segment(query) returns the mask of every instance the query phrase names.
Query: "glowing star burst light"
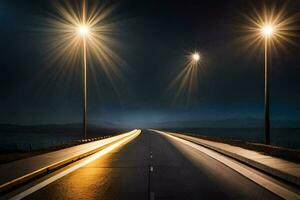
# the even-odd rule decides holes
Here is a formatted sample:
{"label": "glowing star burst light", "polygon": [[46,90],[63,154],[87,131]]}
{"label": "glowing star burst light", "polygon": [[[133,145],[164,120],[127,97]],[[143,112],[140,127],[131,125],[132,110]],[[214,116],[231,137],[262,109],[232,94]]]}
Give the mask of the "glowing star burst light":
{"label": "glowing star burst light", "polygon": [[273,33],[274,30],[272,26],[270,25],[264,25],[261,30],[262,34],[267,37],[270,37]]}
{"label": "glowing star burst light", "polygon": [[248,47],[252,49],[260,48],[262,42],[264,44],[266,37],[268,40],[268,46],[277,53],[278,47],[285,48],[284,42],[285,43],[295,44],[293,40],[294,37],[298,37],[295,31],[298,29],[295,23],[298,19],[299,15],[288,15],[286,11],[284,6],[280,9],[274,6],[268,9],[265,7],[261,11],[254,9],[253,15],[244,15],[247,21],[248,21],[248,25],[243,26],[242,29],[246,34],[243,43]]}
{"label": "glowing star burst light", "polygon": [[89,29],[90,28],[85,25],[82,25],[78,27],[78,30],[77,30],[80,35],[84,37],[89,34],[90,29],[89,31]]}
{"label": "glowing star burst light", "polygon": [[[55,65],[60,62],[64,70],[69,69],[74,69],[74,66],[82,66],[83,80],[83,128],[84,136],[86,139],[87,121],[87,72],[91,71],[95,72],[97,70],[92,68],[94,66],[101,66],[102,72],[104,72],[111,81],[113,80],[112,76],[116,75],[119,79],[120,75],[120,71],[118,68],[122,61],[118,55],[111,50],[111,46],[115,43],[110,35],[115,34],[115,24],[108,19],[112,12],[112,7],[96,4],[95,5],[95,0],[93,5],[88,6],[85,0],[79,1],[66,1],[59,1],[55,4],[56,12],[49,18],[45,29],[48,32],[52,39],[49,46],[47,54],[49,57],[49,62],[51,62]],[[94,78],[96,83],[98,82],[94,73],[90,74]],[[94,65],[91,63],[97,62],[100,64]],[[68,74],[75,74],[72,72],[68,72]],[[90,70],[86,68],[90,66]]]}
{"label": "glowing star burst light", "polygon": [[264,48],[264,96],[264,100],[265,104],[264,109],[264,124],[265,144],[270,145],[270,126],[269,91],[269,64],[268,62],[269,58],[270,50],[276,49],[277,44],[284,48],[282,43],[285,42],[294,43],[290,38],[297,35],[293,33],[296,29],[293,25],[296,19],[296,16],[287,16],[283,9],[276,11],[275,7],[268,10],[264,9],[261,15],[256,9],[254,16],[246,16],[251,25],[246,26],[246,31],[249,32],[246,43],[250,46],[257,46],[255,47],[263,46]]}
{"label": "glowing star burst light", "polygon": [[192,59],[197,62],[200,60],[200,56],[199,53],[195,52],[197,53],[192,54]]}
{"label": "glowing star burst light", "polygon": [[199,73],[201,68],[199,67],[202,63],[202,57],[199,52],[195,51],[197,52],[191,53],[190,52],[186,58],[186,63],[182,69],[181,69],[177,75],[171,82],[168,87],[168,89],[175,89],[176,91],[174,100],[176,101],[180,97],[185,98],[182,100],[186,100],[186,103],[189,103],[190,98],[193,93],[197,92],[199,77]]}
{"label": "glowing star burst light", "polygon": [[[46,34],[48,34],[48,42],[46,52],[48,59],[47,61],[54,66],[58,64],[63,65],[64,71],[69,74],[74,74],[74,72],[66,72],[66,69],[70,70],[74,70],[76,65],[82,62],[82,49],[85,40],[89,61],[89,63],[93,63],[98,62],[95,66],[99,66],[100,68],[111,81],[115,75],[119,77],[121,72],[119,66],[124,62],[112,49],[118,45],[114,39],[114,37],[118,31],[115,19],[113,22],[110,17],[115,7],[105,5],[101,5],[95,1],[89,1],[93,4],[88,5],[88,1],[80,0],[69,1],[67,0],[61,0],[63,1],[58,1],[54,4],[55,12],[48,17],[44,26]],[[94,65],[90,65],[91,69],[96,70],[92,68]]]}

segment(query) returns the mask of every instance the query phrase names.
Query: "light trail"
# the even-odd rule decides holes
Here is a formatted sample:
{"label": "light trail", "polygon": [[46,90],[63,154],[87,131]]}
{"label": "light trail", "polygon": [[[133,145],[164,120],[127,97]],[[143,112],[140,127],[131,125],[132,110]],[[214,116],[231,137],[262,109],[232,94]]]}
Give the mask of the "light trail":
{"label": "light trail", "polygon": [[124,138],[117,142],[98,152],[84,159],[77,164],[47,179],[20,193],[9,199],[12,200],[17,200],[22,199],[31,194],[37,191],[55,181],[63,177],[80,168],[98,159],[108,153],[133,139],[138,136],[141,132],[141,130],[137,130],[133,133],[129,134],[129,136]]}

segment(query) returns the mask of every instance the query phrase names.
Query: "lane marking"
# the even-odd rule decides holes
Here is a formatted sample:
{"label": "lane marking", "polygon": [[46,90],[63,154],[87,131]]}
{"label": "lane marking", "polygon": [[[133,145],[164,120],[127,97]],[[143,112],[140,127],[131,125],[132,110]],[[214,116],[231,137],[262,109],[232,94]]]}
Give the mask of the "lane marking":
{"label": "lane marking", "polygon": [[68,164],[74,160],[83,159],[81,158],[86,157],[96,152],[98,148],[100,148],[106,145],[128,136],[137,131],[137,129],[133,129],[135,130],[116,136],[115,136],[105,139],[91,143],[83,144],[79,145],[76,151],[70,152],[67,150],[68,152],[66,158],[45,166],[41,168],[24,175],[21,176],[0,185],[0,191],[5,191],[5,190],[30,180],[38,175],[43,174],[49,171],[49,170],[56,169],[63,165]]}
{"label": "lane marking", "polygon": [[108,153],[123,144],[133,139],[138,136],[141,132],[142,131],[138,130],[136,132],[129,136],[125,138],[98,152],[92,155],[75,165],[47,179],[20,193],[10,198],[10,200],[18,200],[24,198],[29,195],[37,191],[55,181],[78,169],[92,162]]}
{"label": "lane marking", "polygon": [[150,166],[150,171],[153,172],[154,171],[154,167],[152,166]]}
{"label": "lane marking", "polygon": [[300,199],[300,195],[294,192],[289,190],[284,187],[269,180],[259,175],[239,164],[234,162],[228,158],[214,151],[188,141],[168,134],[164,132],[153,130],[156,132],[166,136],[172,139],[187,145],[200,151],[215,159],[234,170],[266,189],[285,199]]}

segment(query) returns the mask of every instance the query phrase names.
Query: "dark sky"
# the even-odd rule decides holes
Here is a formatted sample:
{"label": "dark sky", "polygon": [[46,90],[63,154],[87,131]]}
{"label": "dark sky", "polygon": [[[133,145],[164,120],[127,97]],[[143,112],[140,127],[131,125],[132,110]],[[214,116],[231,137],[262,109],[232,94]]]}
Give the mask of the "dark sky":
{"label": "dark sky", "polygon": [[[286,5],[286,11],[292,14],[300,11],[300,2],[282,0],[265,2],[240,0],[212,1],[188,0],[183,1],[151,0],[123,0],[112,2],[118,6],[113,14],[119,29],[118,33],[115,37],[120,45],[115,50],[127,64],[122,67],[123,79],[114,81],[115,91],[107,77],[100,73],[95,75],[97,83],[89,75],[89,99],[88,110],[90,122],[110,121],[116,123],[139,124],[139,126],[152,122],[160,122],[182,120],[224,119],[233,118],[246,119],[263,117],[263,55],[261,50],[249,51],[241,41],[242,34],[238,27],[248,22],[242,18],[242,13],[253,13],[252,6],[259,9],[264,5],[280,7]],[[81,122],[81,85],[80,66],[74,66],[73,73],[67,73],[64,69],[58,70],[46,62],[46,37],[37,32],[45,17],[54,10],[52,1],[25,0],[1,0],[0,5],[0,50],[1,54],[0,65],[0,123],[36,124]],[[279,49],[277,55],[273,54],[270,72],[271,96],[271,119],[300,119],[300,58],[299,53],[300,49],[299,38],[294,38],[294,45],[287,44],[285,49]],[[189,102],[173,100],[175,91],[167,89],[169,84],[184,65],[187,53],[196,50],[200,51],[204,61],[199,74],[198,90],[192,96]],[[112,4],[111,0],[106,3]]]}

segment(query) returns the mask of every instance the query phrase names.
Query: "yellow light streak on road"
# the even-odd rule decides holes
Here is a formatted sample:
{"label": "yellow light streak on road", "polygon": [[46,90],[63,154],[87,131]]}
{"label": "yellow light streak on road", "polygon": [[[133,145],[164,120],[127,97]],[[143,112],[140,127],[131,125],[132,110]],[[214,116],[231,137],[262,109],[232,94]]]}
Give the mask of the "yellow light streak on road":
{"label": "yellow light streak on road", "polygon": [[113,150],[130,141],[137,137],[141,132],[141,130],[135,130],[134,133],[127,133],[126,137],[96,153],[78,162],[78,164],[74,165],[51,177],[50,178],[43,181],[18,194],[11,198],[9,199],[12,200],[18,200],[24,198],[29,195],[36,191],[63,177],[80,168],[100,158]]}

